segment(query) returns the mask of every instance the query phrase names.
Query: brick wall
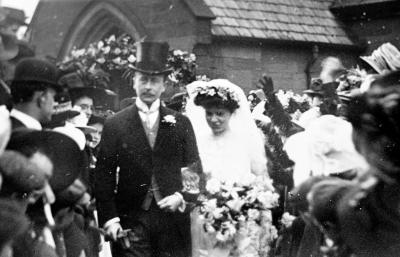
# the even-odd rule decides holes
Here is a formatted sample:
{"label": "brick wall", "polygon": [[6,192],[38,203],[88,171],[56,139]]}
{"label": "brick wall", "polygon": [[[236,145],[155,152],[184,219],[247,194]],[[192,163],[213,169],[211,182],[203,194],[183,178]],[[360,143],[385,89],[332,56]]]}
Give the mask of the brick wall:
{"label": "brick wall", "polygon": [[[223,41],[215,42],[211,45],[198,45],[193,49],[198,58],[199,67],[198,74],[205,74],[211,78],[225,78],[242,87],[247,92],[252,89],[254,89],[259,78],[264,73],[272,77],[276,88],[291,89],[297,92],[301,92],[307,88],[307,77],[305,71],[307,64],[312,58],[312,53],[311,46],[282,44],[268,44],[264,43],[260,44],[248,43],[233,40],[227,41]],[[356,65],[358,52],[344,49],[320,47],[319,57],[311,68],[311,77],[317,77],[320,71],[321,60],[328,56],[335,56],[340,58],[346,67],[351,67]]]}

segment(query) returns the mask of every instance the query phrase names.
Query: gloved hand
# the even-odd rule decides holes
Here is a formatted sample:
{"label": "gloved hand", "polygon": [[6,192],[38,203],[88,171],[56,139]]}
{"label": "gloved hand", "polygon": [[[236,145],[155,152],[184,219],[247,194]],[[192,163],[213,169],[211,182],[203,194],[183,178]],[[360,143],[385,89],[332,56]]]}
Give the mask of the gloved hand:
{"label": "gloved hand", "polygon": [[106,237],[108,237],[114,241],[117,241],[119,232],[123,230],[119,222],[114,222],[116,223],[109,224],[105,229]]}
{"label": "gloved hand", "polygon": [[265,95],[268,96],[274,93],[274,87],[272,78],[268,76],[265,74],[263,74],[259,81],[258,87],[262,89]]}
{"label": "gloved hand", "polygon": [[177,194],[173,194],[164,198],[157,203],[161,209],[166,211],[175,212],[178,208],[183,202],[183,198],[181,195]]}

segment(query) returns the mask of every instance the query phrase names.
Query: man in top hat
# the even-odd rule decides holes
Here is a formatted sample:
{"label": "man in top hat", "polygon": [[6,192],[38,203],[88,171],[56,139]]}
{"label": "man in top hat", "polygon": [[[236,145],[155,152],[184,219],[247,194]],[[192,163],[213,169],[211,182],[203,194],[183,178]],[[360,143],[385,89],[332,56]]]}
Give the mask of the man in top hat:
{"label": "man in top hat", "polygon": [[[201,167],[195,138],[191,123],[186,117],[161,105],[159,96],[165,91],[165,81],[170,70],[166,69],[166,63],[169,47],[167,43],[149,42],[143,42],[138,46],[137,65],[135,69],[134,87],[137,94],[136,102],[115,115],[107,119],[103,131],[95,176],[95,192],[99,216],[99,224],[105,228],[106,232],[114,241],[118,241],[122,229],[131,229],[132,233],[128,233],[130,245],[113,244],[113,256],[190,256],[191,249],[189,212],[184,211],[185,200],[190,201],[190,196],[195,196],[183,191],[181,169],[189,166],[194,175],[201,175]],[[117,169],[119,169],[119,183],[115,178]]]}
{"label": "man in top hat", "polygon": [[57,71],[56,66],[46,61],[35,58],[27,58],[22,60],[17,64],[14,77],[11,83],[11,93],[14,105],[11,115],[12,125],[13,129],[22,127],[39,130],[42,130],[42,123],[46,123],[50,121],[53,113],[54,102],[54,98],[57,92],[61,90],[61,88],[57,83]]}

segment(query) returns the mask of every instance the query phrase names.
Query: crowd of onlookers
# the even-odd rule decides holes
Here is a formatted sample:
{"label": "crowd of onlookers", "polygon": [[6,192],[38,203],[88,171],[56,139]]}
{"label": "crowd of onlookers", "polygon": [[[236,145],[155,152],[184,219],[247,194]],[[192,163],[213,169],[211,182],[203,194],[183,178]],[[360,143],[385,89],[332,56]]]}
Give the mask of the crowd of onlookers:
{"label": "crowd of onlookers", "polygon": [[[355,87],[342,85],[346,82],[351,84],[349,71],[335,58],[325,59],[319,80],[314,80],[310,88],[304,92],[309,98],[310,109],[292,116],[285,110],[275,93],[272,79],[266,76],[260,79],[260,89],[250,92],[248,99],[256,122],[265,135],[265,147],[268,160],[268,170],[280,195],[281,206],[273,213],[276,224],[285,211],[296,217],[290,226],[281,226],[280,235],[273,254],[281,256],[397,256],[400,249],[400,188],[398,183],[400,178],[400,52],[386,64],[386,69],[377,69],[371,58],[363,57],[371,68]],[[98,227],[93,188],[93,177],[98,148],[105,119],[112,112],[96,112],[94,107],[98,98],[113,97],[112,92],[99,88],[80,85],[73,87],[60,83],[60,71],[50,62],[34,58],[26,58],[17,63],[13,80],[6,84],[1,81],[0,104],[0,257],[69,256],[99,256],[104,238],[104,230]],[[0,53],[2,61],[10,57]]]}

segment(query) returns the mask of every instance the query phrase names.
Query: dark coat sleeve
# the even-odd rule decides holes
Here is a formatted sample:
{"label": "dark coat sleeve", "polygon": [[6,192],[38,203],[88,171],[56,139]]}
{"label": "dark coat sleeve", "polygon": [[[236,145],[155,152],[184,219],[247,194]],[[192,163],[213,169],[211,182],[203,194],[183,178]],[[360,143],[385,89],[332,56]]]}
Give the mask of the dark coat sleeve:
{"label": "dark coat sleeve", "polygon": [[[189,169],[188,169],[190,173],[186,174],[182,174],[183,176],[183,182],[185,185],[185,180],[190,179],[194,180],[198,180],[198,185],[200,192],[204,191],[205,185],[205,179],[199,155],[196,138],[194,132],[193,128],[191,123],[187,117],[183,116],[183,130],[184,154],[184,161]],[[197,200],[198,194],[195,194],[185,191],[185,187],[181,193],[186,201],[193,202]]]}
{"label": "dark coat sleeve", "polygon": [[115,201],[116,174],[118,159],[118,135],[116,126],[113,120],[107,120],[104,127],[101,141],[99,154],[94,176],[95,184],[94,182],[95,188],[94,189],[99,217],[99,225],[102,226],[109,220],[118,216]]}

